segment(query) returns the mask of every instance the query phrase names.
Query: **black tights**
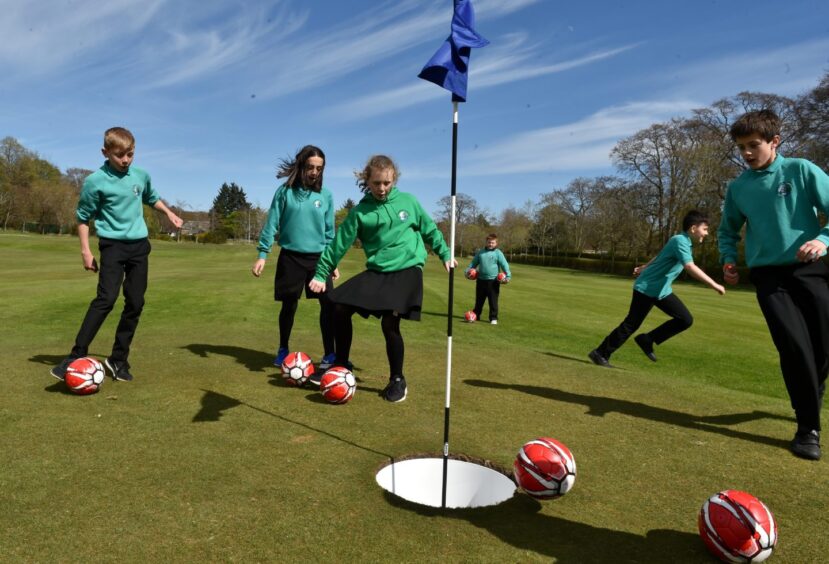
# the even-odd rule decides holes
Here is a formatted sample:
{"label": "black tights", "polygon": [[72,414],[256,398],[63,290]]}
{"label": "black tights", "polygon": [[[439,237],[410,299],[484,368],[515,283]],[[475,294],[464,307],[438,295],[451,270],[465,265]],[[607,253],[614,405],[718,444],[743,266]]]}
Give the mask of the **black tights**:
{"label": "black tights", "polygon": [[[381,320],[381,326],[386,344],[386,349],[390,370],[390,376],[403,376],[404,343],[400,329],[400,317],[392,313],[383,313]],[[342,304],[335,304],[335,335],[337,359],[337,364],[344,365],[348,359],[353,338],[352,317],[356,310],[350,306]]]}
{"label": "black tights", "polygon": [[[324,354],[327,355],[334,351],[334,305],[325,294],[319,298],[320,308],[319,323],[323,342]],[[282,305],[279,315],[280,348],[288,348],[290,338],[298,305],[298,299],[283,299]]]}

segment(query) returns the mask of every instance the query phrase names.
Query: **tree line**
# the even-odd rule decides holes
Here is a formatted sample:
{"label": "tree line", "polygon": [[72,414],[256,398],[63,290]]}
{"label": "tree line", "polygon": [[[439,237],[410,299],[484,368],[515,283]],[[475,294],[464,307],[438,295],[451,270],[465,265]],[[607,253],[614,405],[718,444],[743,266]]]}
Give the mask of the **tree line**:
{"label": "tree line", "polygon": [[[748,110],[771,108],[783,119],[781,154],[806,158],[829,171],[829,72],[814,89],[794,98],[765,93],[745,92],[716,101],[708,107],[693,110],[689,116],[654,124],[617,142],[610,154],[617,174],[590,178],[580,177],[540,195],[537,201],[529,201],[492,213],[467,194],[456,195],[456,250],[459,256],[471,254],[491,231],[499,235],[499,245],[511,260],[557,264],[555,258],[601,257],[610,264],[651,258],[680,227],[681,218],[690,208],[707,211],[713,228],[719,223],[721,206],[728,182],[740,173],[744,165],[727,132],[736,118]],[[91,171],[79,168],[59,169],[9,136],[0,141],[0,221],[4,229],[71,234],[75,228],[74,209],[83,181]],[[220,243],[229,239],[249,241],[257,239],[268,210],[251,204],[241,186],[226,181],[219,189],[209,212],[188,211],[186,203],[178,202],[170,208],[191,224],[185,235],[200,241]],[[145,216],[152,237],[172,232],[163,216],[146,207]],[[451,208],[449,196],[438,201],[436,219],[447,238]],[[712,242],[699,249],[703,265],[717,255]],[[338,224],[355,202],[349,198],[336,213]]]}

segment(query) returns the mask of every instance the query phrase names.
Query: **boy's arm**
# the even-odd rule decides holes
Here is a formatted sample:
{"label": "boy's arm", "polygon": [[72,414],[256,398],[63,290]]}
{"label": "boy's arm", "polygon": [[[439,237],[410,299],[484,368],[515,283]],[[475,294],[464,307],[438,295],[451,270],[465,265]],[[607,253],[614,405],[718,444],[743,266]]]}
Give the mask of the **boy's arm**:
{"label": "boy's arm", "polygon": [[652,263],[655,257],[653,257],[653,258],[643,265],[636,266],[633,270],[633,275],[634,277],[638,277],[645,268]]}
{"label": "boy's arm", "polygon": [[153,208],[158,210],[165,214],[171,223],[178,229],[183,225],[183,220],[165,205],[165,203],[160,199],[153,204]]}
{"label": "boy's arm", "polygon": [[[821,168],[808,161],[804,176],[804,181],[814,206],[826,215],[829,215],[829,177]],[[821,228],[816,238],[803,244],[798,250],[796,257],[800,262],[812,262],[820,259],[826,252],[829,241],[829,224]]]}
{"label": "boy's arm", "polygon": [[693,277],[716,291],[721,295],[725,295],[725,290],[723,286],[719,284],[712,279],[701,269],[692,262],[688,262],[684,266],[685,271]]}
{"label": "boy's arm", "polygon": [[506,274],[507,279],[511,279],[511,274],[508,263],[503,252],[499,250],[499,254],[498,258],[499,264],[500,269]]}
{"label": "boy's arm", "polygon": [[472,260],[467,268],[467,271],[472,268],[476,268],[479,264],[480,260],[480,251],[476,252]]}
{"label": "boy's arm", "polygon": [[740,232],[747,218],[742,214],[733,201],[731,194],[731,187],[726,192],[721,221],[717,233],[718,243],[718,247],[720,255],[720,263],[724,265],[729,264],[736,264],[738,256],[737,249],[737,244],[741,239]]}
{"label": "boy's arm", "polygon": [[89,243],[89,227],[88,223],[78,223],[78,234],[80,242],[83,265],[85,270],[96,272],[99,270],[94,256],[91,251]]}

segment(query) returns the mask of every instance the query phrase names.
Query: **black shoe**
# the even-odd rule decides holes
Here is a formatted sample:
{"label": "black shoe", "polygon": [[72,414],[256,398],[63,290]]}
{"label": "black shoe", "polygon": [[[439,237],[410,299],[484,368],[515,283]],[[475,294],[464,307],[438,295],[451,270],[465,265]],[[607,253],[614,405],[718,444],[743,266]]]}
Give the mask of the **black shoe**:
{"label": "black shoe", "polygon": [[65,377],[65,373],[68,367],[75,358],[65,357],[59,364],[55,366],[50,370],[50,374],[55,378],[59,380],[63,381]]}
{"label": "black shoe", "polygon": [[790,449],[793,454],[802,458],[813,460],[820,460],[821,454],[819,439],[819,432],[814,429],[809,431],[798,431],[794,437],[790,444]]}
{"label": "black shoe", "polygon": [[656,362],[657,358],[654,353],[653,348],[653,343],[652,339],[645,334],[639,334],[633,339],[642,351],[651,361]]}
{"label": "black shoe", "polygon": [[128,363],[107,358],[104,363],[109,372],[113,380],[123,381],[128,382],[133,380],[133,377],[130,373]]}
{"label": "black shoe", "polygon": [[307,378],[306,383],[312,387],[319,388],[321,381],[322,377],[326,371],[322,369],[316,371]]}
{"label": "black shoe", "polygon": [[405,378],[402,376],[398,376],[393,378],[382,392],[382,397],[387,401],[395,403],[405,401],[407,394],[407,388]]}
{"label": "black shoe", "polygon": [[605,357],[601,355],[598,350],[594,349],[587,355],[593,363],[599,366],[610,368],[612,368],[612,366],[609,362]]}

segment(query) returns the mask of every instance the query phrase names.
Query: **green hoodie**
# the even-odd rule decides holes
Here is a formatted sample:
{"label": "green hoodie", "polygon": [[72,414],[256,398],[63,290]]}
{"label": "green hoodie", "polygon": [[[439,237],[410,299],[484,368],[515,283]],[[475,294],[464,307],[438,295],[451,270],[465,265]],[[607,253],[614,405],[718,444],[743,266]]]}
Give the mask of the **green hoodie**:
{"label": "green hoodie", "polygon": [[467,270],[471,268],[476,268],[478,272],[477,279],[482,280],[493,280],[497,278],[498,274],[502,271],[506,274],[507,278],[511,278],[511,273],[505,257],[500,249],[494,248],[495,249],[482,248],[476,253]]}
{"label": "green hoodie", "polygon": [[321,254],[314,279],[323,283],[358,237],[366,256],[366,269],[380,272],[395,272],[414,266],[422,268],[426,261],[427,253],[424,242],[445,262],[451,259],[450,250],[437,226],[414,197],[393,187],[384,201],[377,200],[369,193],[353,208],[338,229],[333,240]]}

